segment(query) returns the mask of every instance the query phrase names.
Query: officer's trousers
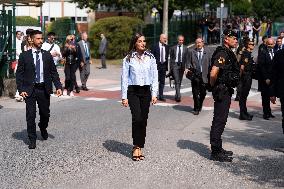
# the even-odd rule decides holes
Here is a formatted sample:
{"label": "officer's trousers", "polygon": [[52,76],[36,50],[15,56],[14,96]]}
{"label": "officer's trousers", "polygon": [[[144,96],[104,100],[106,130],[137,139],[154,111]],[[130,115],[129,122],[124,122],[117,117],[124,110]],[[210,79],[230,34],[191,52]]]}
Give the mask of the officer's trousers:
{"label": "officer's trousers", "polygon": [[241,78],[240,87],[240,97],[239,101],[240,113],[242,115],[247,115],[248,111],[247,113],[247,105],[246,107],[247,98],[249,94],[250,88],[251,90],[252,78],[248,76],[247,77],[243,77]]}
{"label": "officer's trousers", "polygon": [[231,102],[231,93],[228,91],[226,91],[222,97],[222,99],[220,100],[214,100],[214,106],[213,119],[210,134],[210,141],[212,152],[213,153],[215,153],[221,150],[222,148],[222,141],[221,136],[224,130],[226,124],[230,106]]}
{"label": "officer's trousers", "polygon": [[150,103],[151,99],[151,95],[150,86],[137,86],[133,85],[128,87],[127,97],[131,112],[132,116],[132,131],[133,145],[137,145],[138,147],[143,148],[145,143],[146,131],[147,122],[149,110]]}

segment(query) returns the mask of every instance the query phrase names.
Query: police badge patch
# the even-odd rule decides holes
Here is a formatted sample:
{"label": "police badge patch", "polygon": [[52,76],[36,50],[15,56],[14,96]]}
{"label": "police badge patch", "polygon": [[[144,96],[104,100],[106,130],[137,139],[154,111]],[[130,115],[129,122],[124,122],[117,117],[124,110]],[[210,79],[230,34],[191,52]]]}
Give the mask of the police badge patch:
{"label": "police badge patch", "polygon": [[219,65],[220,64],[224,64],[225,63],[225,59],[222,57],[221,56],[218,60]]}

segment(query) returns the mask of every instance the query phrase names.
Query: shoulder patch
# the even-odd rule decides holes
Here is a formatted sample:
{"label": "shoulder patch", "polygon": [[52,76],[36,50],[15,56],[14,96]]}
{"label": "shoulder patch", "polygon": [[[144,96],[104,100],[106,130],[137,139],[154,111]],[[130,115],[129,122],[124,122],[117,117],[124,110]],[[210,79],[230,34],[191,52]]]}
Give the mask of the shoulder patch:
{"label": "shoulder patch", "polygon": [[245,58],[244,61],[246,63],[248,63],[248,58]]}
{"label": "shoulder patch", "polygon": [[219,65],[220,64],[224,64],[225,62],[225,58],[224,57],[220,57],[218,60]]}

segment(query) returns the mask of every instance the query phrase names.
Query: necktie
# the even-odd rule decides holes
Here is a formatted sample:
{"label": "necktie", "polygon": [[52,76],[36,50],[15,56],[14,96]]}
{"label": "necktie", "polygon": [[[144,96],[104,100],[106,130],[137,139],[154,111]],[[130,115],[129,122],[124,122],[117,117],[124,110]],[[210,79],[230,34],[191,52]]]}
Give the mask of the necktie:
{"label": "necktie", "polygon": [[182,62],[181,51],[181,45],[179,45],[178,48],[178,63],[181,63]]}
{"label": "necktie", "polygon": [[36,51],[36,83],[40,83],[40,60],[39,55],[40,51]]}
{"label": "necktie", "polygon": [[88,58],[89,57],[89,53],[86,41],[84,44],[85,48],[85,57]]}
{"label": "necktie", "polygon": [[271,49],[269,50],[271,59],[272,61],[274,54],[273,53],[273,49]]}
{"label": "necktie", "polygon": [[198,54],[198,62],[197,69],[201,74],[202,70],[202,66],[201,63],[202,65],[201,59],[202,61],[202,53],[199,49]]}
{"label": "necktie", "polygon": [[161,54],[160,52],[161,59],[160,59],[162,64],[163,62],[164,64],[164,44],[162,44],[161,49]]}

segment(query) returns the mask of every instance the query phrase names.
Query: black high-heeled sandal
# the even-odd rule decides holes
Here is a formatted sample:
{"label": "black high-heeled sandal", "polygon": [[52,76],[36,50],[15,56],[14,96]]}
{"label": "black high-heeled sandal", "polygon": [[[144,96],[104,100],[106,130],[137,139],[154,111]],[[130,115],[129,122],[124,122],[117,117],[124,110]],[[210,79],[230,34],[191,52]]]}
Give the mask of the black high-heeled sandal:
{"label": "black high-heeled sandal", "polygon": [[140,148],[136,146],[137,147],[133,147],[132,152],[132,160],[135,161],[139,161],[140,160],[140,156],[138,155],[139,156],[134,156],[134,154],[133,154],[135,150],[139,150]]}

